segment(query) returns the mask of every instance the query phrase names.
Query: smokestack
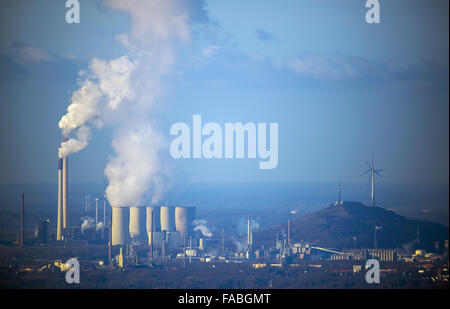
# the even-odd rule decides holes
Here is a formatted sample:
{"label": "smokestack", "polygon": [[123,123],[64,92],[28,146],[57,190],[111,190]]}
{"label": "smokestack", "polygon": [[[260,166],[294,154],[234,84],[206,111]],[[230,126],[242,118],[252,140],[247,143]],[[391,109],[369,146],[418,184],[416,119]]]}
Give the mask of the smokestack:
{"label": "smokestack", "polygon": [[175,218],[174,220],[175,215],[175,211],[174,207],[166,206],[162,206],[161,209],[161,215],[160,213],[161,219],[161,230],[164,231],[174,231],[175,229]]}
{"label": "smokestack", "polygon": [[342,204],[341,203],[341,181],[339,181],[338,190],[338,205]]}
{"label": "smokestack", "polygon": [[62,241],[62,159],[59,159],[58,170],[58,204],[57,223],[57,241]]}
{"label": "smokestack", "polygon": [[103,224],[106,228],[106,196],[104,196],[104,200],[103,211]]}
{"label": "smokestack", "polygon": [[195,207],[176,207],[175,210],[175,227],[177,232],[179,230],[182,243],[186,243],[189,236],[192,236],[193,232],[192,223],[194,221],[195,217]]}
{"label": "smokestack", "polygon": [[145,228],[146,221],[145,217],[146,213],[146,209],[143,207],[130,207],[130,216],[129,227],[130,235],[132,240],[143,241],[145,240],[146,230],[146,226]]}
{"label": "smokestack", "polygon": [[98,223],[98,200],[100,199],[96,198],[95,200],[96,204],[94,205],[96,205],[95,212],[95,222],[97,226]]}
{"label": "smokestack", "polygon": [[250,245],[250,215],[248,215],[248,219],[247,230],[247,242],[249,248]]}
{"label": "smokestack", "polygon": [[24,193],[22,193],[21,211],[21,220],[20,237],[20,246],[23,247],[24,243]]}
{"label": "smokestack", "polygon": [[129,211],[128,207],[112,207],[112,245],[124,245],[128,244],[130,239],[129,226]]}
{"label": "smokestack", "polygon": [[288,230],[287,241],[289,247],[290,244],[290,232],[291,226],[290,228],[291,224],[291,220],[289,217],[288,222]]}
{"label": "smokestack", "polygon": [[222,229],[221,234],[221,255],[223,256],[225,251],[224,248],[224,229]]}
{"label": "smokestack", "polygon": [[68,202],[68,159],[69,158],[65,157],[62,160],[62,197],[63,217],[63,227],[62,231],[63,235],[62,234],[62,239],[64,239],[64,231],[67,227]]}

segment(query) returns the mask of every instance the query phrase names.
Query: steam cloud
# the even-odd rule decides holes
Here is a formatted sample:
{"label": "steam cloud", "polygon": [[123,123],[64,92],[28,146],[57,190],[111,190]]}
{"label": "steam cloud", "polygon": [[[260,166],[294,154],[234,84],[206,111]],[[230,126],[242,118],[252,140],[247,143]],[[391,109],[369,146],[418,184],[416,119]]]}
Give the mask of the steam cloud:
{"label": "steam cloud", "polygon": [[83,222],[81,226],[81,231],[83,234],[86,229],[94,228],[96,227],[95,220],[93,218],[89,217],[82,217],[81,219]]}
{"label": "steam cloud", "polygon": [[209,228],[207,226],[207,221],[204,219],[193,220],[194,230],[195,231],[200,231],[204,237],[212,237],[213,235]]}
{"label": "steam cloud", "polygon": [[192,25],[197,21],[207,20],[203,1],[155,0],[102,0],[106,7],[126,13],[130,18],[130,34],[119,33],[115,39],[127,48],[127,54],[116,59],[108,60],[93,58],[87,71],[80,72],[78,82],[80,88],[73,93],[67,112],[60,120],[59,126],[65,139],[58,150],[60,159],[82,150],[89,144],[92,125],[99,129],[106,125],[117,125],[112,144],[115,154],[110,159],[105,169],[105,174],[109,182],[106,192],[107,199],[112,206],[138,206],[148,201],[146,194],[151,194],[151,203],[157,203],[163,195],[164,187],[161,180],[164,175],[160,154],[165,144],[164,137],[157,129],[151,117],[166,91],[162,81],[163,77],[171,73],[176,59],[175,47],[180,43],[190,43]]}

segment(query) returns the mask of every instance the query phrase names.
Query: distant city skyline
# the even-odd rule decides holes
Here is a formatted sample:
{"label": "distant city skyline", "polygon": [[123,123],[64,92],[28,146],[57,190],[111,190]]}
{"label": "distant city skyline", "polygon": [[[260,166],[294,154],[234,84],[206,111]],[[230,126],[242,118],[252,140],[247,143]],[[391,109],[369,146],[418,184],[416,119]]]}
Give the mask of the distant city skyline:
{"label": "distant city skyline", "polygon": [[[377,165],[388,170],[375,182],[398,183],[449,183],[449,62],[448,1],[428,1],[408,0],[381,2],[381,24],[366,24],[364,1],[329,1],[325,4],[314,1],[285,1],[282,6],[278,1],[205,1],[202,10],[191,12],[194,19],[190,41],[177,46],[173,70],[162,81],[162,95],[151,114],[151,120],[165,137],[166,147],[160,152],[168,183],[225,182],[368,182],[360,175],[373,154]],[[57,182],[58,148],[62,138],[57,123],[66,112],[73,91],[79,88],[77,81],[79,71],[86,71],[92,58],[113,59],[130,52],[125,49],[122,34],[131,32],[128,17],[124,12],[111,9],[104,0],[92,1],[80,0],[81,21],[78,25],[65,23],[65,6],[50,0],[36,1],[6,1],[0,13],[0,136],[1,184],[40,182]],[[201,114],[203,122],[279,123],[278,166],[271,170],[260,170],[256,159],[195,159],[175,160],[169,155],[170,127],[177,122],[184,122],[192,126],[193,114]],[[70,157],[69,176],[72,182],[105,182],[104,169],[114,152],[110,142],[116,134],[114,125],[106,125],[100,130],[93,127],[91,143],[85,149]]]}

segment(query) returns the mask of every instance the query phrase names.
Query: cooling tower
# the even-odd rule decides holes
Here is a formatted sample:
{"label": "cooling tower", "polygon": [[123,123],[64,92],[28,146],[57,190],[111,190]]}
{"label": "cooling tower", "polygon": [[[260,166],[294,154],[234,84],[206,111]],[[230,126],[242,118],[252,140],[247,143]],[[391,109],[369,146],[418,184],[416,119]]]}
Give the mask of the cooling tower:
{"label": "cooling tower", "polygon": [[62,241],[62,159],[59,159],[58,174],[58,204],[57,223],[57,241]]}
{"label": "cooling tower", "polygon": [[146,226],[149,244],[150,245],[152,241],[152,230],[153,228],[153,233],[160,232],[161,230],[160,209],[160,207],[146,207],[147,216],[146,217]]}
{"label": "cooling tower", "polygon": [[62,159],[62,202],[63,214],[62,212],[63,220],[63,229],[62,233],[64,234],[64,230],[67,226],[67,221],[68,201],[68,158],[66,157]]}
{"label": "cooling tower", "polygon": [[173,207],[167,206],[163,206],[162,205],[160,214],[161,218],[161,230],[164,231],[175,231],[175,208]]}
{"label": "cooling tower", "polygon": [[180,238],[181,244],[187,243],[189,236],[193,236],[193,230],[192,223],[195,218],[195,207],[175,207],[175,223],[176,231],[180,231]]}
{"label": "cooling tower", "polygon": [[124,245],[130,243],[129,222],[129,207],[112,207],[112,245]]}
{"label": "cooling tower", "polygon": [[146,208],[144,207],[130,207],[130,216],[129,227],[130,235],[131,239],[137,241],[137,242],[141,242],[146,240]]}

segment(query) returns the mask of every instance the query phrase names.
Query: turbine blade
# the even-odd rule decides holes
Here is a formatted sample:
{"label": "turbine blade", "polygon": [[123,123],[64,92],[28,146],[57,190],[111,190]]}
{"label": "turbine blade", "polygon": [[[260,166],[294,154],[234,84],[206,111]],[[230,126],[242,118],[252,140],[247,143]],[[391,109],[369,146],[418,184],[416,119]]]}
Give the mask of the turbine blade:
{"label": "turbine blade", "polygon": [[383,177],[381,174],[376,171],[375,172],[378,176]]}
{"label": "turbine blade", "polygon": [[368,169],[368,170],[361,174],[360,176],[362,176],[366,174],[372,170],[370,169]]}
{"label": "turbine blade", "polygon": [[379,170],[375,170],[375,172],[379,172],[386,171],[386,169],[377,169]]}
{"label": "turbine blade", "polygon": [[372,167],[366,159],[365,161],[369,169],[372,169]]}
{"label": "turbine blade", "polygon": [[371,180],[371,174],[369,177],[368,184],[370,184]]}

